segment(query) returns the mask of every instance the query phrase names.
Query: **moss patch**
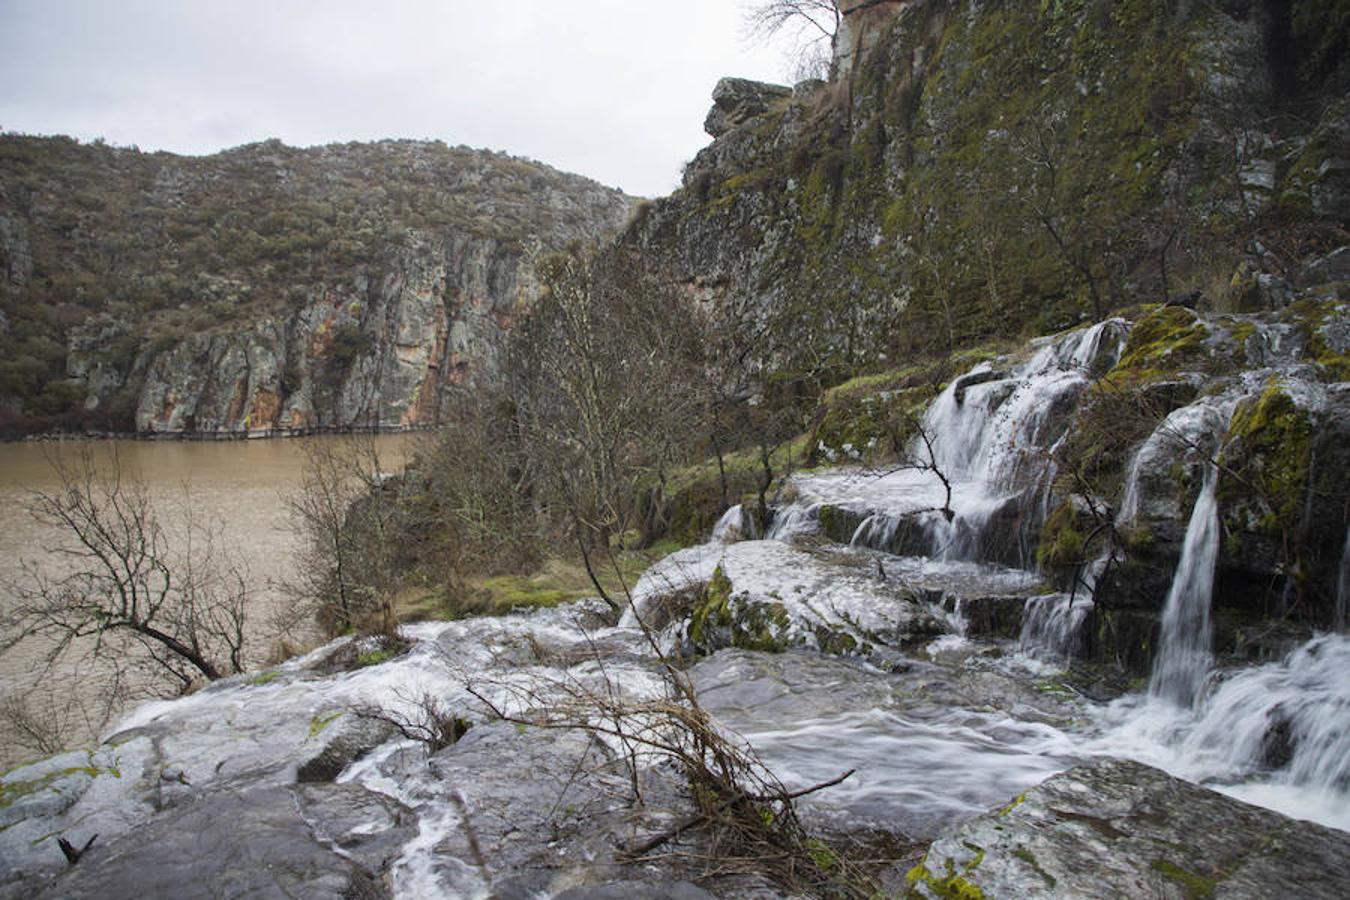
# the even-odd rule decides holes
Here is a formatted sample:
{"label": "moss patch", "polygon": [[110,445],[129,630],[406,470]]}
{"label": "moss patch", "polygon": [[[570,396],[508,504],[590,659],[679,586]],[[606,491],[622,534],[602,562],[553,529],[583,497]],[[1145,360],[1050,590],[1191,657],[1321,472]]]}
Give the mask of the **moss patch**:
{"label": "moss patch", "polygon": [[1026,798],[1026,793],[1025,791],[1016,796],[1013,801],[999,810],[996,815],[1001,818],[1005,817],[1024,802]]}
{"label": "moss patch", "polygon": [[1222,462],[1233,474],[1221,473],[1219,498],[1225,509],[1226,523],[1231,531],[1244,531],[1276,536],[1292,531],[1297,524],[1309,475],[1312,426],[1309,417],[1275,381],[1268,385],[1259,397],[1245,401],[1236,409],[1230,424],[1230,438],[1222,456]]}
{"label": "moss patch", "polygon": [[308,738],[313,739],[322,733],[326,728],[343,715],[342,711],[338,711],[326,716],[316,715],[312,718],[309,727]]}
{"label": "moss patch", "polygon": [[1057,885],[1057,880],[1042,868],[1033,853],[1024,847],[1019,846],[1013,852],[1014,856],[1028,865],[1044,880],[1048,888],[1054,889]]}
{"label": "moss patch", "polygon": [[1319,375],[1325,382],[1350,381],[1350,341],[1343,337],[1339,340],[1333,339],[1333,332],[1350,332],[1350,304],[1304,299],[1293,304],[1280,314],[1280,321],[1298,326],[1305,333],[1308,343],[1309,354],[1317,365]]}
{"label": "moss patch", "polygon": [[89,765],[63,768],[32,779],[22,780],[8,780],[0,781],[0,808],[8,807],[18,800],[44,790],[63,779],[82,774],[94,779],[105,774],[119,779],[122,773],[116,768],[105,768],[93,765],[92,758]]}
{"label": "moss patch", "polygon": [[1174,375],[1187,368],[1202,366],[1207,356],[1205,345],[1210,332],[1196,314],[1182,307],[1159,307],[1134,323],[1118,364],[1108,374],[1107,379],[1117,386],[1135,385]]}
{"label": "moss patch", "polygon": [[1199,875],[1191,872],[1164,859],[1159,858],[1151,862],[1151,868],[1160,873],[1169,880],[1181,886],[1185,893],[1187,900],[1207,900],[1214,897],[1217,884],[1217,880]]}
{"label": "moss patch", "polygon": [[712,637],[711,629],[728,626],[730,622],[730,613],[729,609],[731,584],[719,564],[704,590],[701,598],[695,606],[689,628],[690,637],[699,647],[707,647]]}
{"label": "moss patch", "polygon": [[707,653],[726,645],[744,649],[765,652],[781,652],[789,646],[790,619],[784,605],[778,602],[752,602],[743,597],[733,596],[731,583],[719,565],[694,607],[689,626],[689,636],[696,646]]}
{"label": "moss patch", "polygon": [[980,887],[964,877],[972,871],[982,859],[982,853],[975,861],[964,866],[964,873],[958,873],[951,859],[944,860],[946,869],[944,876],[937,876],[928,869],[925,860],[909,870],[905,877],[911,886],[910,896],[918,896],[912,887],[922,883],[931,893],[944,900],[983,900],[985,895]]}
{"label": "moss patch", "polygon": [[1073,504],[1066,500],[1057,507],[1047,518],[1042,530],[1036,556],[1038,565],[1043,570],[1060,570],[1080,564],[1082,560],[1085,539]]}

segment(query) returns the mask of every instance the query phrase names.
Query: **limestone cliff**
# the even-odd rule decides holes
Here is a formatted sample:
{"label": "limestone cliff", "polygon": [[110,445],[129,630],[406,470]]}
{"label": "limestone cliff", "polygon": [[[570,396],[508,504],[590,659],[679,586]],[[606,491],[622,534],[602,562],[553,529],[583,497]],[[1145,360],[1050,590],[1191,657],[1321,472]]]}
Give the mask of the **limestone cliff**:
{"label": "limestone cliff", "polygon": [[394,141],[295,150],[273,141],[198,158],[10,135],[0,139],[0,394],[5,427],[12,432],[73,424],[153,433],[258,434],[322,428],[418,426],[438,422],[445,387],[468,379],[493,377],[504,328],[534,294],[532,263],[537,254],[612,234],[627,218],[632,200],[620,192],[521,158],[428,142]]}

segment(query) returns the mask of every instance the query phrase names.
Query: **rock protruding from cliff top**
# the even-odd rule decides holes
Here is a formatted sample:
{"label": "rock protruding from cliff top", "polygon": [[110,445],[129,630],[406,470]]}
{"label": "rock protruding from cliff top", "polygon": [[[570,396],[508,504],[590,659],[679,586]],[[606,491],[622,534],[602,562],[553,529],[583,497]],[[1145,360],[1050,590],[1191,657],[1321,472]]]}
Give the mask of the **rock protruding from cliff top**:
{"label": "rock protruding from cliff top", "polygon": [[738,78],[726,77],[719,81],[712,92],[713,106],[705,120],[704,130],[714,138],[719,137],[746,121],[767,111],[775,100],[792,96],[792,89],[784,86]]}
{"label": "rock protruding from cliff top", "polygon": [[1024,793],[1003,809],[965,823],[934,842],[922,864],[908,875],[918,895],[925,897],[958,896],[1070,898],[1091,897],[1175,897],[1254,898],[1281,896],[1340,898],[1350,889],[1350,834],[1249,805],[1134,762],[1107,760],[1065,772]]}

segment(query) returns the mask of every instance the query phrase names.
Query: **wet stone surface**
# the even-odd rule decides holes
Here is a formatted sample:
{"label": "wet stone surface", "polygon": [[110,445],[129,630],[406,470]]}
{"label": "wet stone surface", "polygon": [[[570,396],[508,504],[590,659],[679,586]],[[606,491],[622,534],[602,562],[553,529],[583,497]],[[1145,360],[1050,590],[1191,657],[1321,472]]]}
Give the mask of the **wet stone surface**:
{"label": "wet stone surface", "polygon": [[[334,797],[298,793],[283,788],[265,787],[250,790],[212,792],[105,844],[95,844],[78,864],[49,882],[13,886],[7,896],[130,898],[154,897],[207,898],[226,896],[317,898],[343,897],[376,900],[390,895],[379,873],[397,854],[409,831],[398,813],[361,788],[351,788]],[[372,805],[382,810],[384,829],[356,834],[341,834],[342,819],[366,815]],[[336,834],[314,824],[318,821],[335,828]]]}
{"label": "wet stone surface", "polygon": [[1144,897],[1211,898],[1342,898],[1350,891],[1350,834],[1293,819],[1225,797],[1138,763],[1109,759],[1060,774],[1015,799],[1007,807],[965,823],[940,837],[909,878],[923,897],[968,896],[1070,898]]}

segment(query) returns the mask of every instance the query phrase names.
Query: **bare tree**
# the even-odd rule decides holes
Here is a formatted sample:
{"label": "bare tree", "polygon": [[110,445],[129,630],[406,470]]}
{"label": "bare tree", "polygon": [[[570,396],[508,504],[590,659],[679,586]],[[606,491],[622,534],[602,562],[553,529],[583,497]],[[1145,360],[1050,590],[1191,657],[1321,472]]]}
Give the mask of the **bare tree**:
{"label": "bare tree", "polygon": [[152,508],[146,485],[126,472],[114,447],[103,466],[87,446],[71,458],[56,457],[51,462],[61,481],[57,491],[34,493],[27,509],[42,523],[59,529],[64,539],[52,552],[58,559],[57,566],[43,569],[30,561],[24,564],[26,579],[14,589],[16,601],[5,617],[3,651],[30,641],[46,641],[41,652],[50,664],[73,654],[98,659],[121,671],[132,665],[161,685],[165,682],[183,692],[200,679],[212,680],[243,670],[249,588],[244,568],[220,548],[217,533],[193,518],[189,497],[180,519],[174,521],[175,542]]}
{"label": "bare tree", "polygon": [[824,77],[828,74],[833,54],[834,43],[842,21],[842,15],[835,0],[764,0],[747,6],[744,11],[744,30],[747,38],[766,42],[781,35],[787,36],[794,43],[789,55],[794,61],[794,77]]}
{"label": "bare tree", "polygon": [[423,439],[403,486],[404,494],[422,492],[432,503],[404,503],[410,519],[419,516],[418,506],[425,507],[425,521],[408,521],[406,530],[415,533],[426,546],[422,556],[434,555],[442,565],[441,578],[449,584],[466,571],[497,573],[518,571],[537,562],[543,544],[532,505],[533,490],[526,477],[527,466],[515,422],[515,405],[503,389],[491,386],[456,390],[449,396],[447,420],[455,424]]}
{"label": "bare tree", "polygon": [[72,692],[28,691],[13,688],[0,696],[0,721],[14,746],[38,756],[50,756],[76,744],[81,737],[97,733],[110,720],[112,712],[104,696],[90,702]]}
{"label": "bare tree", "polygon": [[443,700],[430,691],[423,689],[420,693],[397,687],[393,692],[394,702],[381,704],[366,703],[357,705],[353,710],[359,717],[389,724],[405,738],[425,744],[429,753],[433,753],[457,742],[472,727],[469,721],[456,715],[454,710]]}
{"label": "bare tree", "polygon": [[663,686],[659,693],[643,696],[625,688],[606,667],[604,653],[592,642],[587,655],[593,667],[568,668],[556,677],[540,673],[528,678],[497,678],[466,669],[459,660],[447,660],[467,693],[477,701],[483,718],[514,723],[518,728],[573,731],[590,735],[592,744],[620,753],[629,777],[632,805],[644,807],[642,784],[647,774],[669,767],[679,774],[687,788],[689,813],[669,827],[616,847],[618,860],[634,862],[695,830],[704,832],[720,863],[739,862],[757,867],[790,891],[845,898],[877,896],[878,886],[868,873],[810,836],[796,814],[796,799],[836,785],[854,775],[853,770],[801,790],[789,790],[746,742],[722,728],[701,704],[689,674],[662,650],[658,636],[644,621],[625,586],[625,600],[653,656]]}
{"label": "bare tree", "polygon": [[546,289],[515,338],[512,393],[525,476],[545,517],[569,529],[596,588],[618,614],[621,605],[606,594],[592,567],[594,552],[607,550],[612,537],[622,537],[637,521],[640,487],[663,479],[668,466],[686,449],[698,412],[698,334],[686,303],[657,278],[645,272],[636,258],[620,248],[592,258],[576,249],[543,260],[537,268]]}
{"label": "bare tree", "polygon": [[381,610],[379,593],[390,581],[387,537],[395,507],[392,497],[386,498],[381,490],[385,477],[373,436],[363,435],[345,439],[318,438],[301,447],[305,462],[299,489],[285,498],[294,529],[303,542],[297,554],[296,575],[284,585],[297,600],[300,613],[316,615],[322,627],[334,634],[348,631]]}

